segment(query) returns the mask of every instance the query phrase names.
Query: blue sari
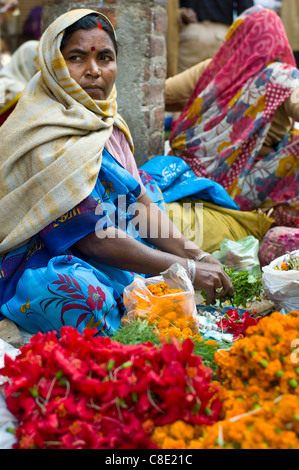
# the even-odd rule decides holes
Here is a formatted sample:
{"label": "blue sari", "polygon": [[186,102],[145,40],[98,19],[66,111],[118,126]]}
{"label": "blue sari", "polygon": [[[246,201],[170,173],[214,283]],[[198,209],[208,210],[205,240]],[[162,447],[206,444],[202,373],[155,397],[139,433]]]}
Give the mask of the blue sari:
{"label": "blue sari", "polygon": [[[134,274],[96,261],[83,255],[74,249],[73,245],[83,237],[99,229],[115,226],[141,242],[146,243],[139,236],[135,226],[132,222],[138,197],[141,191],[140,185],[133,176],[118,163],[108,152],[104,149],[102,166],[94,189],[90,195],[76,207],[46,227],[22,247],[0,257],[0,297],[1,313],[31,333],[44,332],[55,330],[59,332],[62,326],[67,325],[75,327],[81,332],[87,327],[96,328],[99,334],[111,335],[115,333],[125,312],[122,297],[123,289],[133,281]],[[152,200],[160,204],[163,198],[157,187],[144,181]]]}
{"label": "blue sari", "polygon": [[[1,313],[31,333],[44,332],[55,330],[59,332],[62,326],[73,326],[81,332],[86,328],[95,328],[101,335],[113,335],[120,325],[121,319],[125,312],[122,296],[124,288],[133,281],[135,273],[122,270],[99,262],[86,256],[74,249],[73,245],[84,236],[110,226],[116,227],[141,242],[153,247],[140,237],[133,220],[138,197],[141,191],[140,185],[135,178],[114,159],[108,152],[104,149],[102,164],[94,190],[88,197],[73,209],[47,226],[25,245],[0,257],[0,297]],[[196,177],[185,162],[177,157],[157,156],[139,169],[139,175],[148,195],[155,204],[165,211],[164,203],[180,199],[187,196],[210,201],[225,207],[238,208],[222,187],[216,183],[206,179]]]}

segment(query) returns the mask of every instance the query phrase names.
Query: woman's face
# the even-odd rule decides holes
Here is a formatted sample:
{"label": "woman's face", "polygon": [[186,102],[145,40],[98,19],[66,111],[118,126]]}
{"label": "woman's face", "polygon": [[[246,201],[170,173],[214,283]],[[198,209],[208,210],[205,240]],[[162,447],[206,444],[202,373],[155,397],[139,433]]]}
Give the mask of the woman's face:
{"label": "woman's face", "polygon": [[96,28],[89,30],[82,29],[75,31],[69,39],[66,46],[61,51],[71,76],[86,92],[93,100],[106,100],[110,94],[116,79],[117,71],[116,52],[112,41],[107,33],[103,29]]}

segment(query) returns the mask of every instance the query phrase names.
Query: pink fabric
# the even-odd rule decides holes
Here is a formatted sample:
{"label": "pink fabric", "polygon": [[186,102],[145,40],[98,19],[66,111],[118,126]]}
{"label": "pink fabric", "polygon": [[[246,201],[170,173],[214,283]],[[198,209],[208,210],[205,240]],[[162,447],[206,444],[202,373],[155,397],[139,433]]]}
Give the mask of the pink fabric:
{"label": "pink fabric", "polygon": [[226,41],[200,77],[190,99],[179,118],[173,122],[170,137],[170,144],[173,155],[183,158],[196,175],[214,180],[223,186],[241,210],[253,210],[261,207],[269,209],[281,205],[288,206],[288,220],[279,219],[279,224],[295,226],[297,217],[299,194],[299,168],[297,163],[299,156],[299,133],[292,130],[267,156],[262,157],[260,153],[273,119],[274,113],[299,85],[299,73],[280,18],[275,12],[259,7],[255,7],[245,11],[233,24],[227,34]]}
{"label": "pink fabric", "polygon": [[145,194],[146,190],[140,178],[135,160],[131,150],[125,136],[121,130],[115,127],[114,126],[112,134],[108,142],[106,143],[105,148],[132,176],[137,180],[141,187],[141,192],[139,198]]}
{"label": "pink fabric", "polygon": [[259,253],[259,257],[260,263],[262,267],[267,265],[274,260],[279,257],[286,254],[288,252],[299,249],[299,228],[281,227],[274,227],[269,230],[264,237],[260,245]]}
{"label": "pink fabric", "polygon": [[[206,69],[198,82],[188,103],[179,119],[180,121],[188,112],[191,104],[197,96],[208,87],[211,81],[217,89],[218,103],[220,107],[224,107],[247,82],[249,79],[253,78],[266,66],[275,60],[296,67],[295,59],[287,38],[284,27],[279,17],[275,12],[257,7],[253,7],[242,14],[231,27],[237,30],[230,29],[228,35],[232,34],[224,43],[209,65]],[[237,23],[242,21],[241,26]]]}

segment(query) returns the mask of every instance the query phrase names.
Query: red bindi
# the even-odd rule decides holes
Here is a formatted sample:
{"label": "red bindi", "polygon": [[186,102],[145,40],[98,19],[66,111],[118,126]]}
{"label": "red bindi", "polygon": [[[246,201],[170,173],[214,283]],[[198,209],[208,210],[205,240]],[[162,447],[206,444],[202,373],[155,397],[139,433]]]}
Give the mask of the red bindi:
{"label": "red bindi", "polygon": [[95,47],[91,47],[91,51],[95,51]]}

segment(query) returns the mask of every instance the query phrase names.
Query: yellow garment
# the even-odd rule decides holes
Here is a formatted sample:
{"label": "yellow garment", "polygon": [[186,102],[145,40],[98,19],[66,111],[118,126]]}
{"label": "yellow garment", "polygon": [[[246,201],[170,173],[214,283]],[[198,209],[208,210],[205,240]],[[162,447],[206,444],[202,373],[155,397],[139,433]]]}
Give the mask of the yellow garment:
{"label": "yellow garment", "polygon": [[[183,109],[191,95],[201,75],[210,63],[212,59],[208,59],[199,63],[185,71],[167,79],[165,85],[165,106],[167,111],[179,111]],[[292,94],[275,112],[270,128],[263,144],[270,147],[275,147],[292,128],[292,118],[299,121],[299,88],[292,93]]]}
{"label": "yellow garment", "polygon": [[167,18],[168,22],[167,31],[167,77],[177,74],[178,70],[178,54],[179,32],[179,0],[168,0],[167,5]]}
{"label": "yellow garment", "polygon": [[298,30],[299,26],[299,0],[283,0],[281,10],[281,18],[285,28],[287,36],[293,51],[299,51],[299,34]]}
{"label": "yellow garment", "polygon": [[224,24],[207,21],[200,21],[202,22],[191,23],[185,26],[181,29],[179,35],[178,58],[178,72],[182,72],[187,69],[198,63],[214,56],[218,51],[224,42],[229,26]]}
{"label": "yellow garment", "polygon": [[70,75],[60,50],[60,46],[64,30],[79,19],[91,13],[96,13],[110,23],[105,16],[88,9],[78,9],[70,11],[56,19],[45,32],[40,40],[39,53],[39,65],[41,70],[31,80],[24,91],[15,110],[1,127],[0,134],[0,254],[22,245],[47,225],[73,208],[92,192],[101,166],[103,148],[110,136],[115,125],[124,132],[132,148],[133,146],[129,130],[122,118],[117,114],[116,91],[115,86],[107,101],[93,101]]}
{"label": "yellow garment", "polygon": [[[236,241],[251,235],[260,241],[274,221],[261,212],[255,211],[241,211],[224,208],[213,204],[201,201],[187,199],[183,199],[178,202],[170,203],[166,205],[166,210],[169,217],[175,225],[188,239],[192,241],[203,250],[211,253],[220,248],[221,241],[225,238]],[[203,207],[195,206],[196,203],[201,203]]]}
{"label": "yellow garment", "polygon": [[185,105],[189,99],[200,77],[212,59],[207,59],[207,60],[200,62],[194,66],[175,76],[167,78],[165,85],[165,89],[164,93],[165,97],[165,104],[166,110],[182,110]]}

